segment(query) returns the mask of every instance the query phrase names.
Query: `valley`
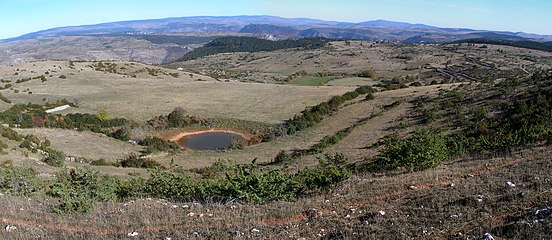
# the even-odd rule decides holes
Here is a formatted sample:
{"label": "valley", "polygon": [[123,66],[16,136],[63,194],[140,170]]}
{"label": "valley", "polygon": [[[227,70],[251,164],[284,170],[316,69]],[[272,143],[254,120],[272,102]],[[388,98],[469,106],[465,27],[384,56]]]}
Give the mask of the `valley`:
{"label": "valley", "polygon": [[[230,18],[197,17],[186,21],[201,22],[202,29],[171,19],[127,22],[46,30],[0,43],[0,196],[0,220],[5,226],[0,238],[13,239],[43,238],[48,239],[404,239],[478,239],[490,233],[498,239],[540,238],[550,235],[551,163],[552,52],[484,42],[406,42],[424,28],[427,38],[491,35],[467,29],[448,30],[424,25],[375,21],[351,25],[295,19],[245,16]],[[388,35],[385,41],[362,38],[372,27]],[[308,33],[333,37],[296,39]],[[393,31],[407,27],[416,33],[397,33]],[[510,42],[522,35],[503,33]],[[353,37],[340,39],[345,27]],[[546,36],[529,38],[544,44]],[[270,37],[288,39],[281,43]],[[269,26],[275,22],[286,26]],[[95,33],[78,35],[79,31]]]}

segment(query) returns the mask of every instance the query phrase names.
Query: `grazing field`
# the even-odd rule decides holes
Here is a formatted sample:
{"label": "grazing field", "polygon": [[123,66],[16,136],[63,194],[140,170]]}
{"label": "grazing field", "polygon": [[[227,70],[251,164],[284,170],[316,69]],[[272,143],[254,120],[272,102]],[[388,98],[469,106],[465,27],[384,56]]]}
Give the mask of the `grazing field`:
{"label": "grazing field", "polygon": [[322,48],[310,50],[303,50],[291,49],[266,52],[247,53],[247,52],[218,54],[190,61],[171,63],[166,66],[176,69],[180,67],[190,71],[222,79],[229,79],[252,82],[272,82],[285,83],[291,75],[304,71],[310,76],[321,74],[332,76],[354,77],[357,73],[367,70],[374,70],[377,74],[377,79],[381,81],[388,80],[400,81],[406,83],[419,82],[428,84],[434,80],[440,82],[444,80],[458,82],[470,80],[489,78],[501,78],[513,74],[525,74],[537,69],[546,68],[552,64],[549,52],[537,51],[504,46],[477,44],[447,44],[443,45],[421,44],[412,45],[395,43],[386,44],[356,41],[335,41]]}
{"label": "grazing field", "polygon": [[[66,99],[79,105],[61,113],[80,112],[96,113],[105,108],[112,117],[123,117],[139,121],[143,121],[159,115],[168,113],[177,107],[183,107],[189,114],[207,117],[222,117],[273,123],[288,119],[305,108],[351,89],[350,87],[332,87],[310,88],[295,86],[217,81],[209,77],[135,63],[114,62],[119,73],[113,73],[96,70],[93,62],[76,62],[73,69],[69,68],[68,62],[40,62],[29,64],[17,65],[0,69],[0,78],[14,82],[18,79],[38,76],[46,74],[47,81],[33,80],[17,84],[11,83],[15,86],[0,92],[14,103],[23,103],[32,102],[39,103],[49,100]],[[4,104],[2,108],[7,109],[9,105]],[[66,78],[59,78],[63,74]]]}
{"label": "grazing field", "polygon": [[[1,239],[43,238],[48,239],[116,239],[130,237],[149,239],[356,239],[480,239],[486,232],[500,238],[539,238],[550,235],[551,131],[549,120],[552,103],[552,71],[537,68],[552,69],[552,54],[503,46],[459,45],[411,45],[337,40],[315,50],[291,49],[250,53],[224,53],[161,66],[119,61],[74,62],[64,61],[33,62],[0,68],[0,202]],[[227,149],[202,151],[183,148],[176,143],[190,136],[216,132],[239,134],[243,139],[231,142]]]}
{"label": "grazing field", "polygon": [[30,134],[50,140],[53,148],[62,151],[71,157],[82,158],[92,160],[104,159],[111,162],[121,159],[132,153],[139,153],[141,147],[117,140],[98,133],[84,132],[79,132],[72,130],[35,128],[33,129],[18,129],[17,131],[24,135]]}
{"label": "grazing field", "polygon": [[334,79],[336,77],[327,76],[329,77],[303,77],[290,81],[290,84],[294,85],[307,86],[319,86],[324,85],[328,82]]}
{"label": "grazing field", "polygon": [[331,80],[325,85],[332,86],[357,86],[370,85],[374,85],[379,83],[379,81],[368,78],[352,77],[348,78],[340,78]]}

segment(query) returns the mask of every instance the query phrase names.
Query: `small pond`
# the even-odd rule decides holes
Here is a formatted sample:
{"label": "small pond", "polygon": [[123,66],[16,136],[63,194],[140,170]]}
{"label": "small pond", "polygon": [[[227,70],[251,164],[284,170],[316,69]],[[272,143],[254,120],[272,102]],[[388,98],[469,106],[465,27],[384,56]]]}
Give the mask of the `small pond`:
{"label": "small pond", "polygon": [[187,136],[180,139],[177,143],[182,147],[190,149],[199,150],[222,150],[228,148],[231,143],[237,141],[245,141],[246,139],[242,136],[238,134],[234,133],[222,132],[208,132],[199,134]]}

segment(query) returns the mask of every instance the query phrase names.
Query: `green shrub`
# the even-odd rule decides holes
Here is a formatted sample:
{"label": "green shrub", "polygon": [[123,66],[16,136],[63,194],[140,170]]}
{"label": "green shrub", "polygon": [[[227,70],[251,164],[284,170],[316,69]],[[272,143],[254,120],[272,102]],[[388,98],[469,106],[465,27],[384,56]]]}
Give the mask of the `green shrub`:
{"label": "green shrub", "polygon": [[406,140],[400,139],[397,135],[385,140],[385,149],[378,155],[377,162],[378,167],[385,169],[393,169],[403,167],[411,171],[415,171],[435,167],[448,158],[449,154],[445,138],[427,129],[422,129],[415,132],[412,137]]}
{"label": "green shrub", "polygon": [[58,174],[57,179],[50,187],[49,195],[60,198],[60,204],[55,208],[55,212],[60,213],[83,213],[90,212],[97,201],[106,202],[113,202],[119,199],[118,194],[121,183],[117,178],[99,174],[88,169],[78,170],[64,171]]}
{"label": "green shrub", "polygon": [[283,150],[281,150],[275,157],[272,162],[276,164],[284,163],[289,162],[293,159],[291,155],[285,151]]}
{"label": "green shrub", "polygon": [[365,98],[365,101],[369,101],[374,99],[376,97],[372,94],[374,93],[368,93]]}
{"label": "green shrub", "polygon": [[[7,98],[0,93],[0,100],[4,101],[4,102],[9,104],[13,102]],[[6,84],[7,87],[9,84]]]}
{"label": "green shrub", "polygon": [[90,165],[97,166],[113,166],[114,164],[109,162],[102,158],[99,158],[101,159],[91,161],[90,164]]}
{"label": "green shrub", "polygon": [[337,154],[335,155],[327,155],[322,159],[319,160],[319,164],[315,167],[305,169],[297,173],[294,178],[301,184],[300,193],[304,194],[315,193],[329,190],[331,186],[347,179],[351,176],[351,171],[345,167],[348,159],[342,154]]}
{"label": "green shrub", "polygon": [[358,76],[356,77],[369,78],[375,78],[373,79],[377,78],[377,73],[376,71],[372,69],[373,70],[365,70],[361,71],[356,74]]}
{"label": "green shrub", "polygon": [[49,148],[47,152],[48,154],[42,161],[47,164],[51,166],[58,167],[63,167],[65,164],[65,155],[63,152],[55,150],[50,149]]}
{"label": "green shrub", "polygon": [[356,92],[359,94],[375,93],[373,92],[377,91],[372,87],[367,85],[366,86],[362,86],[357,88],[355,91]]}
{"label": "green shrub", "polygon": [[128,127],[122,127],[120,128],[114,132],[110,134],[111,137],[117,139],[121,140],[122,141],[126,141],[130,140],[130,131]]}
{"label": "green shrub", "polygon": [[42,190],[44,185],[42,180],[37,178],[35,170],[31,168],[17,167],[12,167],[5,169],[0,169],[0,189],[10,194],[28,196]]}
{"label": "green shrub", "polygon": [[244,141],[232,141],[228,147],[229,150],[241,150],[245,149],[245,145]]}
{"label": "green shrub", "polygon": [[5,154],[5,150],[9,148],[9,145],[4,142],[5,141],[0,140],[0,154]]}
{"label": "green shrub", "polygon": [[237,166],[233,172],[227,176],[225,180],[215,185],[214,191],[215,190],[220,194],[228,195],[225,197],[235,197],[249,202],[262,203],[284,200],[290,200],[296,198],[301,185],[297,182],[284,171],[276,169],[268,169],[262,168],[255,164],[251,165],[243,165]]}
{"label": "green shrub", "polygon": [[166,141],[157,137],[146,137],[140,144],[147,147],[146,150],[147,153],[160,152],[158,151],[171,152],[175,152],[179,150],[181,148],[175,143],[170,141]]}
{"label": "green shrub", "polygon": [[151,159],[147,158],[143,158],[137,155],[137,154],[132,153],[127,157],[118,161],[115,165],[119,167],[130,168],[163,168],[163,166],[159,163]]}

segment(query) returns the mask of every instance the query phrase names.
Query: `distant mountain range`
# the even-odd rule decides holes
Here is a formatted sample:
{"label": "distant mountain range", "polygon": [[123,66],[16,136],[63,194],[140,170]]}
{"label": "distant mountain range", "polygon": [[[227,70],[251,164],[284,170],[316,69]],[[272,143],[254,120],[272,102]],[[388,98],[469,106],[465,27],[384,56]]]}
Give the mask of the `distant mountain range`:
{"label": "distant mountain range", "polygon": [[[459,43],[463,42],[505,45],[552,52],[552,36],[522,33],[465,29],[443,28],[419,24],[378,20],[355,23],[330,21],[302,18],[285,18],[270,16],[241,16],[219,17],[202,16],[198,17],[168,18],[164,19],[127,21],[80,26],[60,27],[27,34],[15,38],[0,40],[0,66],[34,61],[55,60],[89,61],[96,60],[115,60],[134,61],[152,64],[162,64],[184,59],[187,54],[198,55],[194,50],[206,45],[214,39],[223,36],[254,37],[270,40],[298,39],[316,37],[335,39],[351,39],[384,42],[421,43]],[[258,42],[269,45],[264,41],[256,41],[248,40],[247,43]],[[212,52],[203,48],[201,52]],[[235,50],[240,48],[225,47]]]}
{"label": "distant mountain range", "polygon": [[27,34],[15,38],[0,40],[2,42],[8,42],[49,37],[72,36],[117,35],[259,35],[263,36],[270,35],[272,39],[316,37],[322,37],[338,39],[357,39],[373,41],[386,41],[410,43],[426,42],[431,43],[439,43],[457,41],[465,39],[479,39],[513,41],[530,41],[543,42],[552,41],[552,36],[513,32],[479,30],[456,28],[443,28],[421,24],[415,24],[382,20],[369,21],[357,23],[330,21],[302,18],[284,18],[272,16],[235,16],[223,17],[200,16],[198,17],[188,17],[115,22],[92,25],[76,26],[55,28]]}

